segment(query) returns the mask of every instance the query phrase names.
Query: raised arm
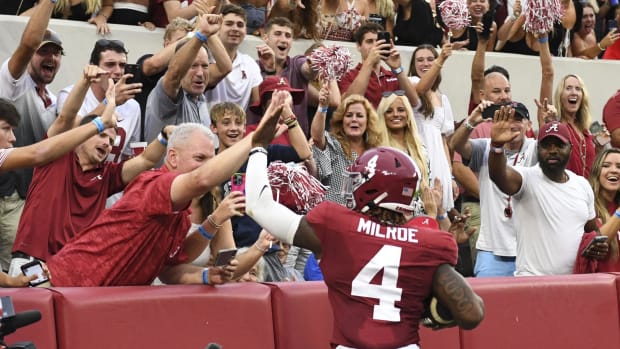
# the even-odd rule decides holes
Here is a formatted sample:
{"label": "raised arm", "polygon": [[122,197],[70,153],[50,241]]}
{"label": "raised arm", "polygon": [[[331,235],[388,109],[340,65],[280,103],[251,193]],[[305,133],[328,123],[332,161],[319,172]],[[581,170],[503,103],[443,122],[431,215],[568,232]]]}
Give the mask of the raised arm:
{"label": "raised arm", "polygon": [[478,42],[476,50],[472,62],[470,75],[471,79],[471,99],[475,105],[481,103],[481,91],[483,90],[484,78],[484,71],[486,48],[486,40],[478,35]]}
{"label": "raised arm", "polygon": [[207,41],[207,46],[211,55],[215,59],[215,64],[209,64],[209,79],[207,87],[212,87],[216,85],[227,75],[232,71],[232,62],[219,36],[212,34]]}
{"label": "raised arm", "polygon": [[327,108],[327,101],[331,95],[330,90],[327,83],[324,83],[319,92],[319,101],[315,115],[312,121],[311,128],[310,132],[312,140],[315,146],[324,151],[326,145],[325,132],[326,112],[323,111]]}
{"label": "raised arm", "polygon": [[551,115],[549,113],[549,109],[552,104],[554,71],[551,54],[549,48],[548,37],[546,34],[540,36],[538,40],[539,42],[539,53],[541,68],[540,99],[536,103],[538,107],[537,112],[537,117],[538,125],[542,126]]}
{"label": "raised arm", "polygon": [[440,303],[448,309],[459,327],[468,330],[474,329],[483,320],[485,313],[484,301],[476,294],[468,283],[460,274],[455,271],[453,267],[447,264],[443,264],[436,269],[433,279],[433,293]]}
{"label": "raised arm", "polygon": [[16,80],[20,78],[26,70],[32,57],[38,48],[42,41],[54,8],[54,3],[49,0],[42,0],[35,6],[34,11],[27,24],[21,37],[20,43],[17,48],[11,56],[8,63],[8,68],[12,77]]}
{"label": "raised arm", "polygon": [[386,43],[382,40],[378,40],[368,54],[367,58],[362,62],[362,66],[358,74],[348,87],[346,91],[341,91],[342,97],[344,99],[348,96],[354,94],[364,95],[368,86],[369,80],[373,71],[380,63],[383,57],[388,57],[391,47],[390,43]]}
{"label": "raised arm", "polygon": [[520,135],[518,130],[511,130],[511,125],[514,115],[514,110],[508,106],[502,106],[500,110],[495,115],[491,132],[491,148],[488,161],[489,173],[490,178],[498,187],[503,192],[509,195],[513,195],[517,193],[521,187],[522,183],[522,178],[521,174],[506,164],[506,158],[504,154],[504,144],[510,142]]}
{"label": "raised arm", "polygon": [[219,30],[222,19],[221,15],[203,14],[198,17],[197,30],[192,38],[187,41],[176,53],[173,57],[166,73],[163,78],[163,88],[167,96],[174,100],[176,100],[179,91],[181,87],[181,82],[183,78],[192,65],[204,41]]}
{"label": "raised arm", "polygon": [[[174,125],[168,125],[162,130],[162,134],[150,143],[141,154],[128,160],[123,164],[122,171],[122,179],[124,184],[127,184],[142,172],[152,168],[161,162],[167,147],[167,139],[172,133],[175,127]],[[164,138],[163,134],[167,135]]]}
{"label": "raised arm", "polygon": [[[54,160],[65,154],[94,135],[102,132],[106,128],[113,127],[117,124],[114,115],[115,103],[111,102],[106,108],[99,121],[95,121],[70,130],[58,135],[43,140],[37,143],[24,147],[15,148],[7,157],[4,163],[0,168],[0,172],[3,172],[19,168],[24,168],[41,166]],[[114,89],[112,88],[107,91],[109,96],[114,100]]]}
{"label": "raised arm", "polygon": [[[419,82],[415,86],[418,95],[422,95],[429,91],[440,73],[443,65],[452,53],[452,44],[448,42],[442,46],[442,50],[437,58],[433,63],[429,71],[421,77]],[[412,68],[414,63],[412,62]]]}
{"label": "raised arm", "polygon": [[449,145],[451,150],[456,151],[465,159],[471,159],[472,147],[469,141],[470,135],[474,128],[479,124],[483,122],[482,111],[491,104],[489,101],[483,101],[474,109],[463,123],[456,130],[450,139],[450,143]]}
{"label": "raised arm", "polygon": [[47,132],[48,138],[71,129],[75,127],[79,124],[78,113],[82,105],[91,83],[97,82],[102,78],[107,78],[109,73],[95,65],[89,65],[84,68],[83,73],[70,92],[59,114],[50,127]]}

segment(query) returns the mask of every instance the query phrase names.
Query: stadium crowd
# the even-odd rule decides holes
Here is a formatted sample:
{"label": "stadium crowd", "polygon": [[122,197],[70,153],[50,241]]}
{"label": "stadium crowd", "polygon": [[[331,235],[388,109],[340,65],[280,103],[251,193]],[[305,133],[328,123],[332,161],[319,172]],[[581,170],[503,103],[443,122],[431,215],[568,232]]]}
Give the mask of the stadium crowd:
{"label": "stadium crowd", "polygon": [[[25,276],[21,267],[39,261],[52,286],[100,286],[166,284],[326,280],[333,309],[360,316],[370,322],[370,342],[352,338],[345,326],[332,339],[341,347],[417,347],[417,336],[377,325],[378,320],[402,323],[422,319],[425,300],[436,296],[456,321],[430,325],[474,328],[484,318],[484,304],[462,277],[545,275],[619,271],[620,171],[620,92],[611,93],[602,116],[604,124],[592,123],[588,90],[578,74],[565,75],[554,88],[554,56],[582,59],[619,59],[619,5],[612,0],[557,1],[557,17],[546,30],[531,31],[537,24],[533,14],[552,16],[554,11],[538,12],[540,0],[394,0],[306,0],[262,2],[191,0],[9,1],[1,13],[30,16],[17,48],[0,69],[0,286],[29,286],[39,275]],[[130,64],[124,42],[103,37],[96,41],[76,83],[56,92],[49,90],[65,54],[61,37],[47,26],[51,17],[92,22],[101,35],[111,32],[107,23],[164,27],[163,48]],[[485,68],[485,53],[492,51],[539,56],[542,80],[536,112],[512,99],[510,73],[498,64]],[[475,51],[470,70],[471,88],[468,117],[455,123],[449,97],[441,91],[441,71],[455,49]],[[344,58],[320,44],[320,40],[354,41],[362,59],[350,68]],[[247,35],[260,35],[264,43],[256,48],[257,61],[239,48]],[[305,55],[288,55],[297,38],[317,40]],[[463,6],[468,25],[457,26],[445,8]],[[400,45],[416,46],[409,67],[401,57]],[[220,262],[218,252],[237,248],[235,256]],[[363,298],[363,305],[345,307]]]}

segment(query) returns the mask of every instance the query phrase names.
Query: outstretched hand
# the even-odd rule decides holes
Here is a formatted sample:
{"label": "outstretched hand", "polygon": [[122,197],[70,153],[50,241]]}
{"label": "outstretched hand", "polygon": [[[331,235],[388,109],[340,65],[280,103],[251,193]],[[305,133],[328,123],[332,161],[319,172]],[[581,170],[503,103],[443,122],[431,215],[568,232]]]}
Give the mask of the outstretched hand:
{"label": "outstretched hand", "polygon": [[545,123],[558,120],[557,119],[557,111],[555,107],[550,103],[549,103],[547,98],[543,98],[542,104],[538,99],[534,99],[536,105],[538,109],[538,113],[543,116],[542,117]]}
{"label": "outstretched hand", "polygon": [[100,66],[90,64],[85,67],[83,71],[83,76],[89,83],[90,84],[98,82],[104,77],[108,77],[111,73],[99,67]]}
{"label": "outstretched hand", "polygon": [[101,116],[102,121],[104,124],[105,128],[115,127],[117,123],[115,112],[116,102],[116,86],[110,77],[108,80],[108,87],[106,91],[106,96],[107,104]]}
{"label": "outstretched hand", "polygon": [[276,133],[276,128],[278,125],[279,119],[286,102],[288,95],[288,91],[279,91],[277,90],[273,92],[271,101],[255,132],[252,136],[252,147],[261,147],[266,148],[273,139]]}
{"label": "outstretched hand", "polygon": [[491,142],[496,146],[511,142],[520,135],[520,130],[511,128],[514,121],[514,116],[515,110],[510,106],[502,106],[495,114],[493,120],[493,124],[491,130]]}
{"label": "outstretched hand", "polygon": [[459,215],[455,216],[449,229],[449,232],[452,233],[454,237],[458,244],[466,243],[472,235],[477,229],[473,227],[466,228],[466,223],[471,215],[469,206],[463,210],[463,212]]}

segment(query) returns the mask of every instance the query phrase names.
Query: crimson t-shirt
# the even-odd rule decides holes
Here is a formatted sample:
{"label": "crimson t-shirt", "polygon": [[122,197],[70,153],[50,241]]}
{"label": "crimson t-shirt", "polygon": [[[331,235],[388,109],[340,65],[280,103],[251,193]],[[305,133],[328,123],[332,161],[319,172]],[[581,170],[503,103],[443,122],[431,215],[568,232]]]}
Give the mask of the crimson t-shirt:
{"label": "crimson t-shirt", "polygon": [[[383,96],[383,92],[390,91],[395,91],[401,89],[398,81],[398,77],[388,70],[380,66],[380,71],[378,77],[374,70],[371,74],[366,91],[364,95],[371,103],[376,108],[377,108]],[[362,63],[359,63],[356,67],[350,70],[342,76],[341,80],[338,83],[341,94],[345,94],[359,73],[362,67]]]}
{"label": "crimson t-shirt", "polygon": [[334,322],[332,346],[341,345],[360,348],[395,348],[419,343],[418,325],[423,308],[423,301],[431,294],[433,275],[440,264],[455,264],[457,260],[457,245],[451,234],[424,226],[390,226],[371,221],[368,216],[350,210],[336,203],[325,201],[309,212],[306,218],[321,241],[322,253],[320,264],[328,290],[328,296],[333,310]]}
{"label": "crimson t-shirt", "polygon": [[158,275],[165,264],[173,265],[187,262],[187,257],[183,249],[183,243],[190,227],[189,204],[181,211],[173,211],[170,193],[172,182],[179,173],[169,171],[164,167],[157,170],[143,172],[128,185],[122,198],[110,209],[106,209],[92,225],[74,239],[68,242],[62,250],[48,261],[53,286],[106,286],[149,285]]}

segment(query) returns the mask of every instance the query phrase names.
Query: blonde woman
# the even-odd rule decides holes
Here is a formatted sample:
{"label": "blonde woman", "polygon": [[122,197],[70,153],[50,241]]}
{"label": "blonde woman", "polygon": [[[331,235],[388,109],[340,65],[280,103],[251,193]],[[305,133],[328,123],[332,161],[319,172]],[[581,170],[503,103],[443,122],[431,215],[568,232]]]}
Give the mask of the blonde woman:
{"label": "blonde woman", "polygon": [[353,94],[344,99],[332,116],[329,131],[325,131],[326,114],[321,103],[328,99],[327,86],[323,87],[319,107],[312,122],[311,131],[314,157],[317,162],[319,179],[328,188],[326,199],[342,204],[346,204],[345,200],[341,193],[343,181],[343,174],[347,167],[351,165],[357,157],[362,155],[366,150],[383,144],[385,132],[380,125],[379,119],[372,105],[364,96]]}

